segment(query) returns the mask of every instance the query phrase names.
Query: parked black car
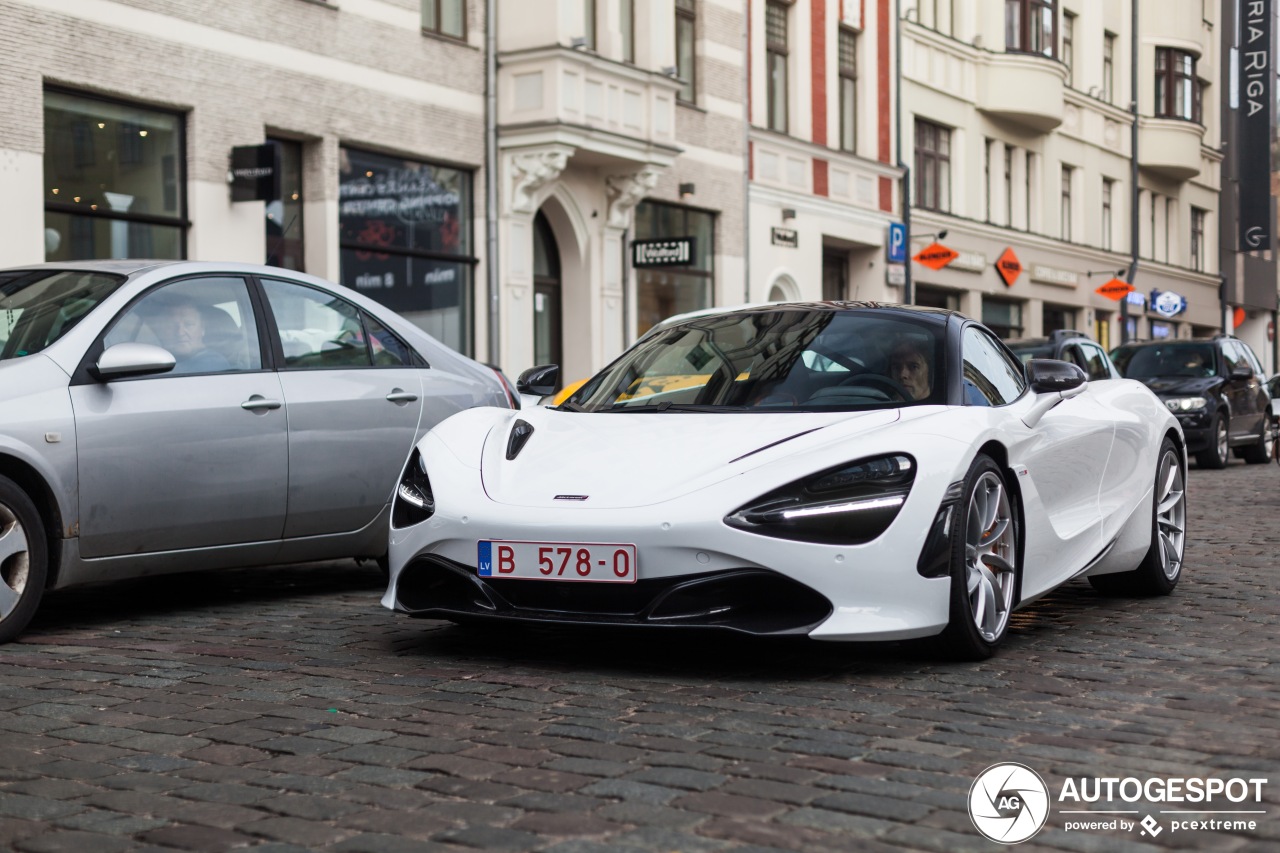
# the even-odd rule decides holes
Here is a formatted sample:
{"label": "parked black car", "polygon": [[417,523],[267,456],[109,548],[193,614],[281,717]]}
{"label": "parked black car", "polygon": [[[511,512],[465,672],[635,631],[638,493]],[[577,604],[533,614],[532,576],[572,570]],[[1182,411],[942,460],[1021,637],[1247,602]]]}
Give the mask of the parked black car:
{"label": "parked black car", "polygon": [[1142,381],[1162,399],[1182,424],[1189,452],[1194,454],[1200,467],[1225,468],[1233,451],[1251,465],[1269,461],[1274,437],[1270,421],[1271,399],[1260,362],[1246,343],[1230,336],[1219,336],[1209,339],[1161,340],[1123,344],[1111,353],[1115,365],[1126,378]]}
{"label": "parked black car", "polygon": [[1055,359],[1074,363],[1085,371],[1090,381],[1120,378],[1119,373],[1102,347],[1082,332],[1074,330],[1058,330],[1045,337],[1006,341],[1007,345],[1024,364],[1033,359]]}

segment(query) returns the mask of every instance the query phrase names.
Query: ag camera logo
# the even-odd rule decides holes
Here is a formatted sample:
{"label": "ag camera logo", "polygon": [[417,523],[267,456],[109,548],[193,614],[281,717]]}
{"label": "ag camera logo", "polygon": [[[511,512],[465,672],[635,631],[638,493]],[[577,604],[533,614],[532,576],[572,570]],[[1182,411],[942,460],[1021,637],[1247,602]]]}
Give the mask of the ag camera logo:
{"label": "ag camera logo", "polygon": [[1048,816],[1050,803],[1048,788],[1038,773],[1026,766],[1015,763],[1000,763],[985,769],[975,780],[970,791],[968,807],[971,820],[980,833],[991,841],[1003,844],[1016,844],[1026,841],[1036,835],[1044,825]]}

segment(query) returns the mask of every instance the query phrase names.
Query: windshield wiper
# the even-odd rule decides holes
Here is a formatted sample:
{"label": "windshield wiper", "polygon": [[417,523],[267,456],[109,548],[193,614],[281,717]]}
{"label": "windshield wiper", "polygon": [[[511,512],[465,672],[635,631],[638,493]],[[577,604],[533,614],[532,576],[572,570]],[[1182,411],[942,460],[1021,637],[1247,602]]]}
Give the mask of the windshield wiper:
{"label": "windshield wiper", "polygon": [[712,413],[749,411],[751,407],[743,406],[678,404],[662,402],[655,405],[634,406],[616,405],[603,411],[616,412],[646,412],[661,413],[666,412],[689,413]]}
{"label": "windshield wiper", "polygon": [[565,411],[581,413],[588,411],[579,404],[566,400],[559,405],[553,408],[558,411]]}

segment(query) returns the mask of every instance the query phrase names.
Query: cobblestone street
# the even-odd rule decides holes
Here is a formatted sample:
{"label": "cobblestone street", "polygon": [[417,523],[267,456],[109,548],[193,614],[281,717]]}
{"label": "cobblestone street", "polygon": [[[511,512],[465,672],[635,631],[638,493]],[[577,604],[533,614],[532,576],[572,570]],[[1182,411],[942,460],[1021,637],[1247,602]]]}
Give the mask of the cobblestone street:
{"label": "cobblestone street", "polygon": [[1022,850],[1280,850],[1280,604],[1280,468],[1233,462],[1226,471],[1190,471],[1190,539],[1183,582],[1172,597],[1155,600],[1105,599],[1080,580],[1018,614],[1003,653],[982,664],[941,664],[910,644],[842,646],[715,637],[557,630],[486,630],[396,618],[377,605],[383,584],[375,567],[341,563],[160,578],[53,594],[22,641],[0,649],[0,848],[24,851],[221,850],[250,845],[262,851],[534,850],[561,853],[640,850],[995,850],[973,827],[965,805],[977,773],[999,761],[1018,761],[1038,771],[1054,793],[1069,776],[1235,776],[1270,779],[1255,830],[1243,832],[1069,832],[1056,804],[1043,831]]}

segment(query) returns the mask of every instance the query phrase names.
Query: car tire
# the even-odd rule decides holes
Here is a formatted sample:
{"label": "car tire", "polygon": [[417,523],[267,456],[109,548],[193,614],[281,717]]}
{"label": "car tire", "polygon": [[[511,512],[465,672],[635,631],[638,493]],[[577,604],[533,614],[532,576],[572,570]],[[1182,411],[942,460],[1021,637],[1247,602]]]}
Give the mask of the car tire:
{"label": "car tire", "polygon": [[1196,459],[1200,467],[1210,469],[1222,469],[1227,467],[1230,459],[1229,442],[1229,419],[1220,412],[1216,412],[1211,419],[1209,430],[1211,438],[1211,443],[1209,447],[1197,454]]}
{"label": "car tire", "polygon": [[1275,440],[1275,432],[1269,416],[1263,419],[1263,430],[1262,434],[1257,442],[1244,448],[1241,455],[1246,464],[1264,464],[1270,462],[1273,456],[1273,444]]}
{"label": "car tire", "polygon": [[990,657],[1007,635],[1010,613],[1018,600],[1020,577],[1018,569],[1018,518],[1016,501],[1011,494],[1002,471],[990,457],[980,454],[973,462],[965,479],[957,516],[952,530],[951,553],[951,587],[948,625],[937,639],[937,649],[947,657],[965,660],[981,660]]}
{"label": "car tire", "polygon": [[1102,593],[1145,596],[1167,595],[1173,591],[1181,576],[1186,539],[1186,475],[1178,449],[1168,437],[1162,443],[1157,463],[1151,523],[1152,542],[1138,567],[1130,571],[1088,577],[1092,586]]}
{"label": "car tire", "polygon": [[6,643],[17,637],[27,626],[37,609],[44,592],[47,577],[48,561],[47,542],[39,511],[25,492],[13,481],[0,475],[0,643]]}

